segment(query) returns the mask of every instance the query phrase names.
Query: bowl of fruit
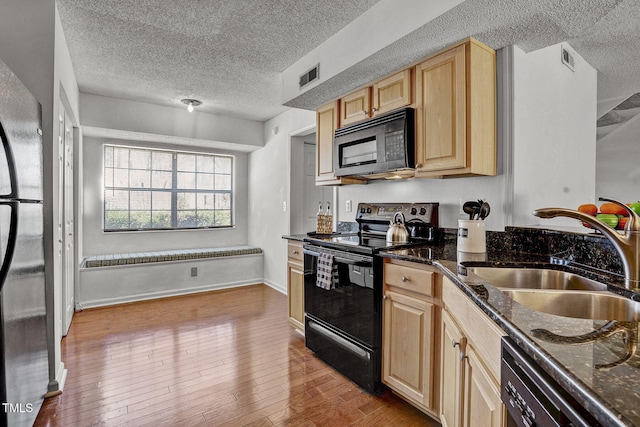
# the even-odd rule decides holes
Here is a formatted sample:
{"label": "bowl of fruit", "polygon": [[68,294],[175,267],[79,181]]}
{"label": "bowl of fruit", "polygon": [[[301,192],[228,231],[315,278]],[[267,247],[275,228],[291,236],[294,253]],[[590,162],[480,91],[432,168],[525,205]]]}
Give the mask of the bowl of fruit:
{"label": "bowl of fruit", "polygon": [[[620,230],[624,230],[629,218],[629,213],[622,207],[614,203],[607,202],[602,204],[599,208],[594,204],[584,204],[579,206],[577,210],[580,212],[593,216],[612,228]],[[640,215],[640,201],[636,202],[628,203],[627,206],[636,213]],[[587,223],[583,221],[582,225],[588,228],[593,228]]]}

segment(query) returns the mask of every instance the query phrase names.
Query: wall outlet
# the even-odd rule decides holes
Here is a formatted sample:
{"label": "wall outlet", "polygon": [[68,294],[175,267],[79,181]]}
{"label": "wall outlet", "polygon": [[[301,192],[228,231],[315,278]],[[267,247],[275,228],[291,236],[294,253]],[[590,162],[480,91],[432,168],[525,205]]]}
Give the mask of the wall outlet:
{"label": "wall outlet", "polygon": [[198,273],[198,271],[197,267],[191,267],[190,272],[190,276],[193,277],[197,277]]}
{"label": "wall outlet", "polygon": [[287,210],[287,203],[288,202],[284,201],[282,203],[282,208],[283,212],[286,212]]}
{"label": "wall outlet", "polygon": [[351,200],[347,200],[346,203],[346,207],[345,205],[346,212],[352,212],[352,202]]}

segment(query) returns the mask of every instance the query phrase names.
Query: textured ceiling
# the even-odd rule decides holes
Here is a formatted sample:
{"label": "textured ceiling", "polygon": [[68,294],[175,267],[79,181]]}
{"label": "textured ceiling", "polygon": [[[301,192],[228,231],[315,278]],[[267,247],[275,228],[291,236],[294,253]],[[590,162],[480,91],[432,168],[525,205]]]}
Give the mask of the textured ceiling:
{"label": "textured ceiling", "polygon": [[81,92],[166,105],[182,106],[180,98],[195,98],[204,102],[200,110],[263,121],[287,109],[281,105],[280,86],[280,73],[301,57],[327,39],[380,0],[273,0],[265,1],[241,0],[56,0],[73,65]]}
{"label": "textured ceiling", "polygon": [[[226,0],[56,0],[81,92],[167,105],[179,106],[181,98],[196,98],[204,101],[201,110],[262,121],[271,118],[286,109],[281,104],[280,73],[380,0],[269,0]],[[294,99],[288,105],[310,109],[465,37],[472,36],[496,49],[513,44],[529,51],[566,41],[588,62],[598,70],[598,96],[600,100],[628,95],[640,91],[640,2],[635,0],[468,0],[460,5],[356,65]]]}

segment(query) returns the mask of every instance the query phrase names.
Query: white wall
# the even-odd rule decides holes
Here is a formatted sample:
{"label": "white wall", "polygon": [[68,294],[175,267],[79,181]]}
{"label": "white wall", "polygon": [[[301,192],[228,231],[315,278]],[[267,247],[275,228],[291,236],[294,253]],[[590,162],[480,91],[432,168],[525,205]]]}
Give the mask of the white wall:
{"label": "white wall", "polygon": [[616,199],[626,204],[640,200],[640,164],[638,160],[640,156],[640,115],[637,115],[597,142],[596,147],[596,195]]}
{"label": "white wall", "polygon": [[263,147],[263,124],[257,121],[228,117],[215,114],[201,112],[196,109],[190,114],[186,108],[177,108],[82,93],[80,97],[81,109],[81,124],[85,127],[90,127],[167,137],[174,137],[204,141],[217,148],[230,149],[235,145],[237,150],[248,151]]}
{"label": "white wall", "polygon": [[[60,122],[58,118],[61,113],[61,104],[68,114],[68,118],[73,126],[78,126],[79,106],[79,90],[57,8],[55,12],[55,63],[53,77],[53,140],[51,145],[52,155],[51,163],[52,173],[50,180],[44,180],[49,182],[52,188],[52,208],[53,242],[63,241],[63,230],[56,227],[60,220],[59,215],[59,209],[58,190],[60,186],[58,160],[59,154],[57,137],[60,133]],[[53,358],[53,362],[55,369],[55,377],[50,389],[56,386],[63,387],[66,376],[66,372],[61,356],[60,343],[63,335],[62,320],[63,304],[62,300],[63,272],[64,267],[60,253],[54,245],[53,252],[54,297],[53,308],[54,321]],[[76,146],[81,153],[81,145],[77,140]],[[77,168],[78,163],[76,159],[74,169]],[[76,235],[75,242],[80,241]]]}
{"label": "white wall", "polygon": [[[104,143],[182,150],[186,148],[173,145],[133,142],[124,140],[84,137],[83,157],[84,173],[83,197],[84,201],[83,218],[83,256],[115,253],[138,252],[161,250],[184,249],[246,245],[248,240],[248,170],[246,153],[235,153],[201,147],[197,150],[204,152],[234,155],[234,217],[235,227],[228,229],[183,230],[130,232],[103,232],[102,224],[103,206],[103,148]],[[197,149],[189,146],[188,151]]]}
{"label": "white wall", "polygon": [[[290,190],[290,133],[315,125],[315,112],[295,109],[291,109],[266,122],[264,126],[264,134],[265,144],[263,148],[249,154],[249,244],[264,249],[264,279],[265,283],[286,293],[286,262],[287,258],[286,243],[281,236],[289,234],[289,212],[283,211],[283,201],[291,205],[289,198]],[[277,127],[279,131],[273,135],[273,129]]]}
{"label": "white wall", "polygon": [[514,47],[513,127],[514,143],[513,156],[514,184],[514,223],[519,225],[538,224],[579,226],[575,220],[564,218],[541,220],[531,215],[532,209],[548,207],[562,207],[575,209],[581,204],[593,202],[595,198],[595,174],[597,102],[597,71],[574,52],[575,71],[571,71],[560,61],[562,45],[558,44],[528,54]]}
{"label": "white wall", "polygon": [[[376,181],[363,185],[351,185],[340,187],[338,191],[338,221],[354,221],[357,203],[362,202],[439,202],[439,227],[457,228],[457,219],[469,217],[462,213],[461,204],[469,200],[484,199],[491,205],[491,212],[486,221],[486,227],[490,230],[500,230],[504,229],[505,215],[502,209],[504,204],[505,180],[503,175],[492,177],[436,179],[419,178],[415,179],[388,181]],[[353,212],[346,212],[345,205],[347,200],[352,200]]]}

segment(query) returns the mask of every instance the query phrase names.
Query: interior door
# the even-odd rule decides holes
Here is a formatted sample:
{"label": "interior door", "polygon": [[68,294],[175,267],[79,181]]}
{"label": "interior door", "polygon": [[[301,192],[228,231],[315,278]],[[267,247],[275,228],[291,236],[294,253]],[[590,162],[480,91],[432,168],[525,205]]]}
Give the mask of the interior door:
{"label": "interior door", "polygon": [[60,212],[59,227],[61,234],[60,250],[62,254],[62,287],[63,291],[62,300],[62,334],[66,335],[70,326],[74,312],[74,304],[75,298],[74,291],[75,265],[74,206],[74,194],[73,145],[73,129],[63,106],[61,104],[60,125],[61,151],[59,156],[60,176]]}

